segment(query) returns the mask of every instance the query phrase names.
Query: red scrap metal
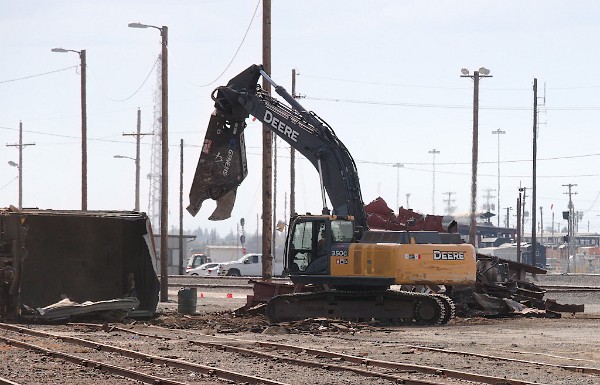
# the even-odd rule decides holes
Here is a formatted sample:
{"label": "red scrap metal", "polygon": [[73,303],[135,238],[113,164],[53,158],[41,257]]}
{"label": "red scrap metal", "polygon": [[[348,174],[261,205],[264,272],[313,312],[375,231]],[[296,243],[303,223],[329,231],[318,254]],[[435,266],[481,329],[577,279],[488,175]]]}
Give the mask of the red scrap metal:
{"label": "red scrap metal", "polygon": [[416,231],[436,231],[444,233],[448,231],[442,225],[443,216],[431,215],[424,215],[416,212],[411,209],[406,209],[402,207],[398,207],[398,214],[396,215],[393,210],[389,207],[383,198],[379,197],[365,206],[365,210],[367,214],[367,221],[371,229],[399,231],[407,230]]}

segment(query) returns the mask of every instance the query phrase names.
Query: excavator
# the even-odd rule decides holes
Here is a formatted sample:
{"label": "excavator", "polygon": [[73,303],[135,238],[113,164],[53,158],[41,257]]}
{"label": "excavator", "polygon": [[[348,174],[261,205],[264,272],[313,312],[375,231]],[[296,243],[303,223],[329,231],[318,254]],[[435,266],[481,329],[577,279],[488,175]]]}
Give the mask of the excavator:
{"label": "excavator", "polygon": [[[448,287],[473,284],[476,280],[476,257],[474,247],[463,242],[458,234],[433,231],[382,231],[369,229],[356,165],[350,153],[328,124],[312,111],[308,111],[282,87],[276,84],[260,65],[252,65],[230,80],[227,85],[216,88],[212,95],[216,107],[210,119],[190,193],[190,204],[187,210],[195,217],[205,199],[215,199],[216,207],[209,220],[221,220],[230,217],[238,187],[248,173],[244,140],[245,121],[251,115],[263,123],[312,163],[318,172],[323,206],[321,214],[291,215],[284,250],[284,265],[296,289],[291,293],[274,296],[266,305],[266,315],[272,323],[322,317],[355,320],[379,320],[396,324],[416,324],[425,325],[446,324],[454,315],[454,305],[447,293],[396,290],[399,284],[411,287]],[[287,104],[270,95],[257,84],[261,76],[268,81]],[[301,287],[320,288],[311,292],[302,292]],[[326,195],[333,209],[328,209]]]}

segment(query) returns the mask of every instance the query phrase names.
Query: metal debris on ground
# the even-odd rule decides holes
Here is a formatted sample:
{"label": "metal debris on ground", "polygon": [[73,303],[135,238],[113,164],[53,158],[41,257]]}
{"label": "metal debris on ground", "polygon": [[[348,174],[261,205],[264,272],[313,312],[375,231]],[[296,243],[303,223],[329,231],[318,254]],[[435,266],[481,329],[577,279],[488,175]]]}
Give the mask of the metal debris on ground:
{"label": "metal debris on ground", "polygon": [[486,255],[477,254],[478,279],[476,285],[460,288],[453,288],[451,296],[455,302],[457,315],[465,317],[480,316],[494,317],[507,316],[519,316],[553,318],[560,318],[562,312],[569,313],[584,312],[584,305],[567,305],[557,304],[555,300],[544,299],[546,291],[533,283],[526,281],[526,275],[546,274],[545,270],[537,267]]}

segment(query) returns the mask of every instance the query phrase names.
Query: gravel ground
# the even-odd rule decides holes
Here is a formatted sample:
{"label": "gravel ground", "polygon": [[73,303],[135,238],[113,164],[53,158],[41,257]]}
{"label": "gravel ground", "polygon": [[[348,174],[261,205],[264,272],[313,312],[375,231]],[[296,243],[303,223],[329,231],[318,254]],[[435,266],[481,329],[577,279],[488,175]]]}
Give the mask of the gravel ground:
{"label": "gravel ground", "polygon": [[[274,327],[262,316],[234,317],[230,311],[244,304],[249,290],[213,288],[198,290],[197,316],[177,314],[177,288],[173,287],[169,292],[171,302],[158,305],[161,315],[149,323],[172,329],[166,333],[174,338],[225,341],[232,339],[270,341],[322,349],[374,359],[408,363],[523,380],[541,384],[564,385],[585,385],[600,384],[600,376],[573,372],[552,365],[565,365],[600,368],[600,292],[548,292],[546,298],[556,299],[560,303],[585,304],[586,310],[581,314],[565,314],[559,319],[529,318],[485,318],[457,319],[444,326],[430,327],[395,327],[314,320],[309,322],[287,323]],[[219,350],[191,347],[179,340],[154,343],[145,338],[134,338],[128,333],[120,332],[104,333],[63,325],[38,325],[37,327],[97,340],[158,355],[180,358],[198,363],[263,375],[289,384],[364,384],[365,378],[322,370],[302,369],[278,362],[270,362],[248,356],[226,354]],[[0,342],[0,376],[24,384],[85,384],[94,382],[102,384],[134,383],[93,370],[86,369],[38,354],[7,346]],[[537,284],[562,285],[600,286],[600,276],[572,275],[537,276]],[[465,355],[442,353],[424,350],[418,347],[436,348],[522,360],[545,362],[547,366],[532,365]],[[232,383],[215,379],[204,379],[187,376],[187,384]],[[146,322],[137,322],[128,326],[136,330],[149,330]],[[445,379],[437,377],[440,384],[457,384],[456,380]],[[369,380],[368,383],[381,384],[390,383],[382,380]]]}

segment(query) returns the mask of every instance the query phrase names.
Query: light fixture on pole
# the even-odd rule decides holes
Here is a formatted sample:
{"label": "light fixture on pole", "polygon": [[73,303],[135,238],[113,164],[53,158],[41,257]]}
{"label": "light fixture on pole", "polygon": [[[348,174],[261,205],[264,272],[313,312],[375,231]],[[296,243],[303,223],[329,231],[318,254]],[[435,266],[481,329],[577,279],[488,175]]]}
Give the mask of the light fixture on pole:
{"label": "light fixture on pole", "polygon": [[161,213],[160,218],[160,238],[161,282],[160,297],[161,302],[168,302],[168,200],[168,59],[167,55],[168,39],[168,26],[159,27],[140,23],[129,23],[127,27],[134,28],[153,28],[159,30],[162,38],[161,65],[161,170],[161,200],[160,209]]}
{"label": "light fixture on pole", "polygon": [[19,209],[23,208],[22,207],[22,173],[21,168],[18,163],[16,163],[12,161],[8,161],[8,164],[12,167],[13,167],[17,168],[18,172],[19,188],[18,195],[19,195],[18,199],[19,203]]}
{"label": "light fixture on pole", "polygon": [[139,211],[139,193],[140,189],[139,168],[139,159],[134,158],[132,157],[121,155],[115,155],[112,157],[119,159],[129,159],[134,161],[135,162],[136,170],[135,193],[135,198],[134,211]]}
{"label": "light fixture on pole", "polygon": [[86,95],[86,50],[71,50],[60,48],[52,48],[51,51],[60,53],[73,52],[79,55],[81,63],[80,76],[81,74],[81,114],[82,122],[81,131],[82,141],[81,145],[82,153],[82,185],[81,189],[82,201],[82,210],[87,210],[87,118]]}
{"label": "light fixture on pole", "polygon": [[492,131],[492,135],[493,134],[497,135],[497,210],[496,210],[498,214],[497,221],[497,226],[500,227],[500,171],[500,135],[502,135],[506,133],[505,131],[499,129]]}
{"label": "light fixture on pole", "polygon": [[476,237],[477,232],[476,227],[476,209],[477,187],[477,174],[478,152],[478,124],[479,102],[479,79],[482,77],[491,77],[489,69],[482,67],[478,71],[474,71],[472,75],[470,74],[469,70],[465,68],[461,69],[461,73],[460,77],[468,77],[474,79],[473,108],[473,132],[472,155],[472,172],[471,195],[470,225],[469,242],[475,247],[477,246]]}

